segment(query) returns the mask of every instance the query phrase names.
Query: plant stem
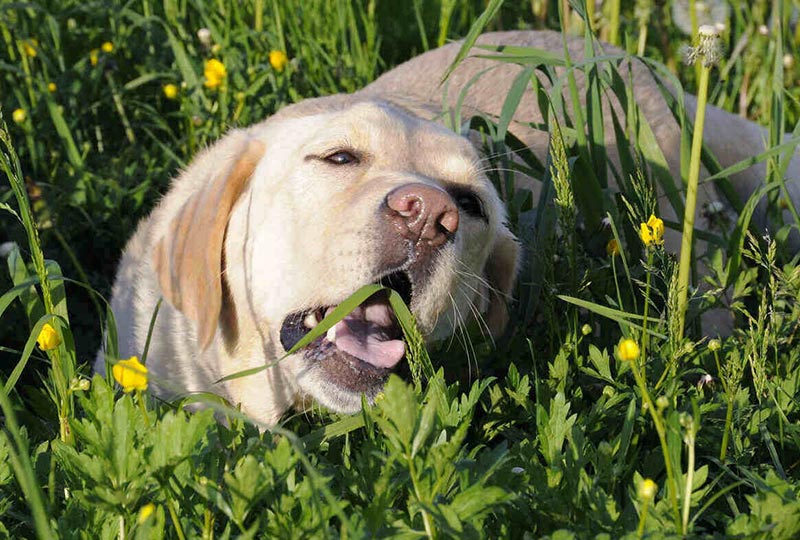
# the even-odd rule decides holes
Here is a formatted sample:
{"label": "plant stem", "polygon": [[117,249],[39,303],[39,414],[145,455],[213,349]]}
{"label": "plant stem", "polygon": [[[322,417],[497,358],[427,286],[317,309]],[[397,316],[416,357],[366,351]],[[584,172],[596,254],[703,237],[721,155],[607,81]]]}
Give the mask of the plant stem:
{"label": "plant stem", "polygon": [[685,535],[688,529],[689,514],[691,505],[691,499],[692,487],[695,463],[695,429],[693,425],[686,429],[688,432],[686,440],[688,451],[687,469],[686,480],[684,490],[684,494],[682,520],[682,529]]}
{"label": "plant stem", "polygon": [[174,507],[175,503],[174,499],[170,496],[167,501],[167,507],[170,514],[171,519],[175,527],[176,533],[180,540],[186,540],[186,538],[176,511]]}
{"label": "plant stem", "polygon": [[678,341],[683,338],[687,305],[693,234],[699,177],[705,113],[711,66],[703,66],[701,70],[700,83],[697,98],[697,108],[695,118],[690,160],[690,166],[686,198],[685,212],[684,216],[678,279],[678,301],[677,305],[679,321],[679,330]]}
{"label": "plant stem", "polygon": [[673,511],[676,526],[682,535],[680,514],[676,492],[676,486],[674,473],[666,439],[666,432],[665,427],[648,391],[646,384],[634,359],[631,363],[631,368],[635,379],[642,393],[642,398],[647,407],[656,428],[662,449],[669,486],[668,490],[670,503]]}
{"label": "plant stem", "polygon": [[[649,306],[649,297],[651,286],[651,273],[648,269],[646,273],[646,286],[643,310],[642,331],[642,336],[641,340],[642,344],[641,348],[642,368],[642,378],[646,380],[646,367],[644,361],[646,357],[646,352],[648,341],[647,327]],[[653,250],[647,247],[648,257],[648,268],[652,267],[653,259]]]}
{"label": "plant stem", "polygon": [[725,423],[723,433],[720,452],[720,461],[724,462],[727,452],[727,450],[732,421],[732,416],[734,401],[734,396],[729,395],[728,398]]}
{"label": "plant stem", "polygon": [[649,499],[645,499],[637,530],[637,538],[641,540],[643,537],[644,529],[646,521],[649,508]]}
{"label": "plant stem", "polygon": [[[408,460],[409,473],[413,486],[416,499],[420,502],[422,502],[421,494],[417,482],[416,467],[415,469],[413,458],[410,452],[406,456],[407,462]],[[425,509],[421,509],[422,516],[426,534],[427,537],[432,540],[436,537],[428,515]]]}

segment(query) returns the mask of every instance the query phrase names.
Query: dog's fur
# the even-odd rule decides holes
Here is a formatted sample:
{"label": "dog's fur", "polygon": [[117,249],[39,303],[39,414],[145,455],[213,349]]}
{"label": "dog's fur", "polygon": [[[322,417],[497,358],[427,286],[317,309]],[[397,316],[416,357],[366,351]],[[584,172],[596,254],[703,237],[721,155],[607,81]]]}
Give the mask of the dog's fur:
{"label": "dog's fur", "polygon": [[[482,320],[497,333],[506,321],[505,302],[516,277],[520,248],[504,224],[505,214],[500,200],[482,171],[480,157],[470,142],[432,121],[442,112],[440,78],[460,47],[453,44],[422,55],[397,68],[355,94],[313,99],[288,107],[256,126],[234,130],[202,154],[177,178],[157,208],[140,225],[123,254],[113,292],[112,307],[116,317],[121,358],[142,353],[154,309],[160,297],[165,299],[155,325],[148,357],[148,369],[174,391],[213,391],[258,420],[271,425],[299,399],[310,397],[335,410],[350,412],[359,409],[362,392],[371,400],[379,392],[388,369],[369,365],[321,346],[295,354],[260,374],[215,384],[222,376],[271,363],[286,353],[286,329],[316,309],[336,305],[364,284],[372,283],[401,268],[411,280],[411,308],[424,335],[433,341],[450,335],[466,315],[480,312]],[[448,84],[451,100],[480,70],[494,68],[470,87],[464,102],[465,109],[497,115],[520,67],[470,57],[455,71]],[[765,132],[757,125],[709,106],[706,123],[706,142],[724,167],[761,151]],[[459,204],[457,230],[447,225],[433,241],[425,235],[410,237],[389,195],[403,189],[421,190],[448,208]],[[635,65],[632,78],[638,104],[652,126],[671,169],[678,178],[680,131],[648,70]],[[540,156],[544,156],[549,135],[528,127],[542,118],[534,95],[524,97],[511,130]],[[520,45],[562,51],[562,36],[549,32],[508,32],[481,36],[481,43]],[[733,177],[744,200],[763,182],[763,166],[755,166]],[[343,150],[358,158],[356,163],[334,164]],[[583,43],[579,40],[570,42],[572,58],[581,59]],[[610,158],[615,159],[613,130],[607,129]],[[789,175],[797,179],[800,167],[795,159]],[[664,217],[681,221],[663,204]],[[473,195],[480,199],[483,213],[475,211]],[[797,183],[789,185],[795,200],[799,200]],[[687,107],[692,113],[695,101],[687,95]],[[105,365],[100,353],[95,368]]]}

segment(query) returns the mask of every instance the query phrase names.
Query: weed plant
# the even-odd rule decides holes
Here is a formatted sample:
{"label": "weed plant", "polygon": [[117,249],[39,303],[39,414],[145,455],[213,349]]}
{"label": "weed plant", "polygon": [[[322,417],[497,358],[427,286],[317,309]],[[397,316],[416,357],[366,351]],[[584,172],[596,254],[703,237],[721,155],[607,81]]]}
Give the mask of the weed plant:
{"label": "weed plant", "polygon": [[[0,4],[0,167],[7,182],[0,189],[0,246],[8,271],[0,275],[0,538],[736,538],[800,538],[800,266],[787,241],[800,224],[783,186],[786,165],[798,142],[782,135],[800,132],[797,0],[711,1],[715,20],[695,1],[573,2],[310,0],[83,2],[68,0]],[[412,349],[413,382],[392,377],[375,405],[354,416],[337,416],[314,407],[267,429],[208,395],[164,403],[147,392],[144,373],[129,374],[124,392],[111,378],[93,377],[89,367],[105,329],[109,358],[115,363],[115,324],[104,301],[122,245],[180,167],[232,126],[254,124],[284,105],[307,97],[355,90],[406,58],[455,38],[508,28],[553,28],[585,37],[586,60],[532,50],[505,50],[506,59],[526,67],[498,118],[468,118],[451,126],[481,128],[491,162],[486,165],[509,209],[510,224],[525,247],[526,258],[507,335],[492,344],[473,323],[448,342],[425,352],[402,305],[397,305]],[[753,149],[770,173],[750,201],[722,200],[704,212],[712,226],[700,237],[709,248],[694,255],[708,269],[705,283],[679,281],[677,257],[661,243],[665,226],[681,230],[686,223],[665,223],[658,214],[657,194],[666,194],[677,215],[684,215],[683,187],[701,160],[724,195],[727,177],[741,166],[721,170],[707,151],[696,148],[688,162],[694,122],[683,113],[680,87],[692,92],[701,81],[712,103],[768,126],[765,150]],[[685,177],[671,178],[650,126],[640,117],[625,78],[630,56],[605,54],[595,35],[647,57],[649,66],[677,88],[674,112],[682,127]],[[507,129],[523,91],[536,92],[552,140],[545,164],[523,150]],[[704,73],[682,63],[681,52],[706,23],[721,23],[726,53],[716,70]],[[602,95],[614,95],[626,109],[628,122],[612,119],[620,164],[610,167],[604,144]],[[710,309],[724,310],[736,321],[731,336],[703,335],[697,321]],[[750,224],[753,208],[764,199],[777,225],[768,235]],[[515,185],[515,172],[543,182],[539,199]],[[573,82],[576,69],[590,82],[581,94]],[[187,412],[182,405],[205,402],[200,412]],[[517,149],[522,162],[507,161],[507,150]],[[779,219],[784,207],[794,216],[783,224]],[[741,212],[729,221],[726,204]]]}

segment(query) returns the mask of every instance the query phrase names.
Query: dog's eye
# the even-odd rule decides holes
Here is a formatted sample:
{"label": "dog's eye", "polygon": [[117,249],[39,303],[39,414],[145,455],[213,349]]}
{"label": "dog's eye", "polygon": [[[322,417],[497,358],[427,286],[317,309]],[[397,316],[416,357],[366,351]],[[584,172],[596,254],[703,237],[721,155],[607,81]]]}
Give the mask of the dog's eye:
{"label": "dog's eye", "polygon": [[359,162],[358,157],[349,151],[345,150],[341,150],[322,158],[327,162],[335,165],[339,165],[358,164]]}
{"label": "dog's eye", "polygon": [[485,220],[487,219],[483,203],[477,195],[469,191],[457,191],[453,196],[458,207],[468,215]]}

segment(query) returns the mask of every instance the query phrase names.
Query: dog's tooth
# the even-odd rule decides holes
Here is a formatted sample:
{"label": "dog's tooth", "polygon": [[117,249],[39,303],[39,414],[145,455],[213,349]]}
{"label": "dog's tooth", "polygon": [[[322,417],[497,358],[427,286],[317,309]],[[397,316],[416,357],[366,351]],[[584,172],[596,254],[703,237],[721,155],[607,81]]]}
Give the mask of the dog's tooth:
{"label": "dog's tooth", "polygon": [[336,337],[336,326],[334,325],[327,331],[326,336],[327,340],[332,343],[335,343]]}
{"label": "dog's tooth", "polygon": [[309,329],[313,329],[318,323],[317,319],[314,313],[312,312],[307,315],[304,319],[304,325]]}

